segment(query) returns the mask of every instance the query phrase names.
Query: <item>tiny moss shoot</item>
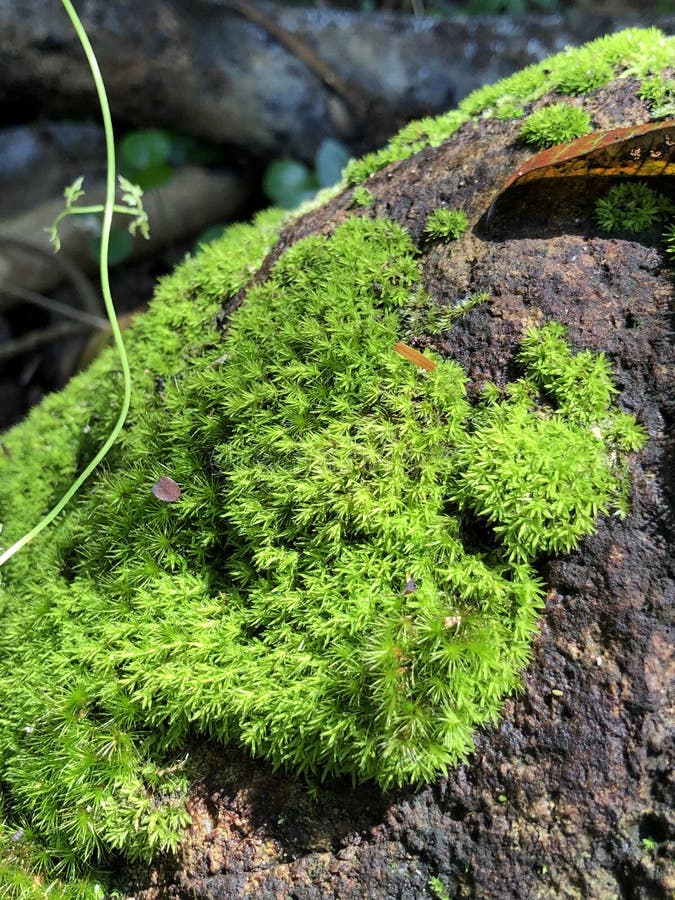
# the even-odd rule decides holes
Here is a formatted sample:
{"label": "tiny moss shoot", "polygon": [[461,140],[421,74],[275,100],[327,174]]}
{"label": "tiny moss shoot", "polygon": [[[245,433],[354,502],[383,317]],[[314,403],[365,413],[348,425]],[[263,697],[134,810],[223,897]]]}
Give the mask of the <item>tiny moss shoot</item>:
{"label": "tiny moss shoot", "polygon": [[673,224],[668,226],[664,234],[665,248],[667,253],[671,258],[671,262],[675,264],[675,224]]}
{"label": "tiny moss shoot", "polygon": [[352,205],[360,207],[368,207],[372,205],[374,201],[374,197],[371,192],[361,185],[357,185],[352,192]]}
{"label": "tiny moss shoot", "polygon": [[425,234],[434,239],[455,240],[459,238],[465,231],[468,226],[468,219],[466,213],[462,210],[436,209],[428,217],[425,226]]}
{"label": "tiny moss shoot", "polygon": [[440,879],[436,876],[432,876],[427,883],[432,896],[438,900],[450,900],[450,895]]}
{"label": "tiny moss shoot", "polygon": [[595,218],[602,229],[608,232],[628,232],[637,233],[648,230],[664,218],[675,214],[675,206],[668,198],[649,187],[645,183],[629,181],[617,184],[608,191],[607,195],[597,201],[595,209]]}
{"label": "tiny moss shoot", "polygon": [[651,117],[657,119],[675,117],[675,79],[662,76],[654,76],[646,79],[642,82],[638,95],[649,105]]}
{"label": "tiny moss shoot", "polygon": [[538,109],[525,119],[520,130],[520,136],[528,143],[540,149],[571,141],[586,134],[591,131],[591,117],[584,109],[564,103],[558,103]]}

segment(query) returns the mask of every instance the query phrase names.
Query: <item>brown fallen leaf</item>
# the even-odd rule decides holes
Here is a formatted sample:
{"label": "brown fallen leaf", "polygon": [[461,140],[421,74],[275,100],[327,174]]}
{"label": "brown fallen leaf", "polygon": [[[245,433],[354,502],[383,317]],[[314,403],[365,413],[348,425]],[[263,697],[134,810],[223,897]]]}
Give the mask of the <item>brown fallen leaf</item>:
{"label": "brown fallen leaf", "polygon": [[569,143],[560,144],[537,153],[517,169],[507,180],[499,193],[492,202],[488,216],[489,221],[500,198],[512,187],[533,181],[560,177],[603,176],[650,177],[675,175],[675,119],[590,133]]}
{"label": "brown fallen leaf", "polygon": [[395,352],[405,359],[428,371],[433,371],[436,367],[436,363],[417,350],[403,343],[396,342],[393,347]]}

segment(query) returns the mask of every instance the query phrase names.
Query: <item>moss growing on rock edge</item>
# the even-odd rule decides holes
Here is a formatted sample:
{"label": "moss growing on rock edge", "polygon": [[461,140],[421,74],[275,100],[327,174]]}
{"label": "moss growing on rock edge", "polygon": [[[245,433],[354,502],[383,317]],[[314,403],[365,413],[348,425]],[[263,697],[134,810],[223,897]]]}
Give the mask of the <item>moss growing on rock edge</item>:
{"label": "moss growing on rock edge", "polygon": [[442,115],[418,120],[408,124],[380,150],[350,162],[342,173],[346,184],[354,186],[364,182],[370,175],[392,163],[406,159],[428,146],[437,147],[469,120],[476,117],[510,117],[524,114],[524,107],[549,92],[555,91],[562,95],[585,95],[618,77],[646,78],[659,75],[664,69],[675,64],[675,36],[667,36],[655,28],[634,28],[599,38],[578,48],[570,48],[539,63],[529,66],[498,82],[478,89],[461,101],[458,108]]}
{"label": "moss growing on rock edge", "polygon": [[559,103],[540,108],[526,118],[521,127],[520,136],[528,143],[540,149],[562,143],[571,141],[591,131],[591,118],[585,111],[568,104]]}

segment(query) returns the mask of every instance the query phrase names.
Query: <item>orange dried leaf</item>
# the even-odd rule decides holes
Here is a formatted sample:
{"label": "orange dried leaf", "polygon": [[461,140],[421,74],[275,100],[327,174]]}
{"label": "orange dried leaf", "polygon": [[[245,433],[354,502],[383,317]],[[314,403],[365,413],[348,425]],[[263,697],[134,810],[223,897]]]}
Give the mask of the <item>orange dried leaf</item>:
{"label": "orange dried leaf", "polygon": [[558,177],[601,176],[620,176],[649,177],[675,175],[675,118],[670,120],[591,133],[568,143],[560,144],[542,151],[528,160],[513,173],[493,202],[492,209],[504,193],[512,187],[532,181]]}
{"label": "orange dried leaf", "polygon": [[428,371],[433,371],[436,367],[436,363],[417,350],[399,342],[393,345],[394,351],[405,359]]}

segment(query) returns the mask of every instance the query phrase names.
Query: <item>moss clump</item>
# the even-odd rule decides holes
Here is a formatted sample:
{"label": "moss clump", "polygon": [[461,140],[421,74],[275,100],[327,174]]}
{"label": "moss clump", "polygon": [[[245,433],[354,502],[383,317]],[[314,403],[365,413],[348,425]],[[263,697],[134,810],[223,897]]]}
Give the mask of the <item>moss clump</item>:
{"label": "moss clump", "polygon": [[402,314],[402,329],[408,342],[420,336],[437,336],[451,329],[454,323],[471,309],[489,299],[489,295],[484,292],[473,294],[460,299],[452,305],[442,306],[427,292],[419,289],[411,298]]}
{"label": "moss clump", "polygon": [[540,149],[571,141],[591,131],[591,118],[586,111],[577,107],[562,103],[557,103],[537,110],[525,119],[520,130],[520,136],[528,143]]}
{"label": "moss clump", "polygon": [[439,209],[433,211],[428,217],[425,226],[425,234],[432,238],[450,240],[456,240],[464,233],[468,226],[468,218],[466,214],[463,210],[457,210]]}
{"label": "moss clump", "polygon": [[[605,357],[586,351],[572,355],[564,339],[565,329],[553,323],[543,329],[532,329],[524,339],[519,358],[529,376],[509,386],[510,403],[491,402],[497,398],[488,391],[487,404],[475,415],[472,433],[458,446],[453,458],[456,478],[448,496],[465,509],[489,522],[513,562],[529,560],[542,552],[567,552],[577,545],[579,538],[592,531],[594,519],[612,502],[624,509],[625,499],[617,489],[622,479],[607,453],[607,440],[622,452],[643,446],[644,434],[631,417],[617,412],[608,415],[613,390]],[[542,405],[536,393],[543,391],[553,408]]]}
{"label": "moss clump", "polygon": [[374,197],[371,192],[359,184],[352,192],[352,205],[362,207],[368,207],[372,205],[374,201]]}
{"label": "moss clump", "polygon": [[665,217],[675,213],[675,206],[668,198],[652,189],[642,182],[629,181],[614,185],[605,196],[598,200],[595,207],[595,218],[602,229],[609,232],[641,232],[650,228]]}
{"label": "moss clump", "polygon": [[675,116],[675,77],[666,78],[662,76],[654,76],[643,80],[638,94],[649,106],[652,119],[669,118]]}
{"label": "moss clump", "polygon": [[[232,743],[299,772],[375,779],[384,787],[429,780],[471,751],[474,728],[497,717],[504,694],[518,688],[543,596],[533,564],[539,554],[570,546],[592,530],[595,513],[623,501],[625,451],[644,440],[633,420],[612,408],[610,376],[602,356],[570,352],[557,325],[529,333],[522,348],[523,377],[503,395],[489,394],[474,410],[467,400],[463,369],[448,360],[425,373],[392,352],[401,334],[402,311],[419,289],[418,266],[409,236],[393,222],[349,219],[330,237],[306,237],[281,256],[266,282],[250,290],[222,343],[211,328],[217,304],[235,292],[275,231],[269,218],[257,229],[236,229],[161,286],[161,301],[135,326],[128,342],[134,369],[144,373],[125,434],[103,472],[52,530],[11,561],[0,594],[0,768],[8,818],[25,823],[29,840],[68,874],[82,861],[117,849],[137,858],[176,844],[187,819],[181,800],[187,787],[179,747],[194,732]],[[73,472],[92,432],[105,430],[116,385],[110,356],[4,439],[0,507],[10,540]],[[163,504],[150,489],[163,473],[182,485],[180,500]],[[477,525],[494,532],[484,548],[464,544],[463,534]],[[593,476],[578,483],[568,475],[574,466],[589,466]],[[523,532],[522,500],[537,523]],[[54,448],[49,442],[60,429],[68,435]],[[496,446],[491,463],[481,449]]]}

